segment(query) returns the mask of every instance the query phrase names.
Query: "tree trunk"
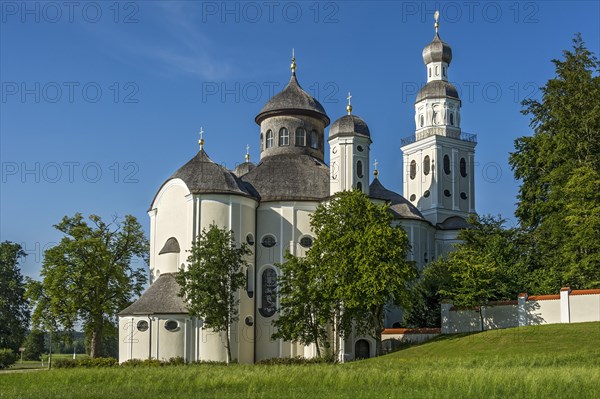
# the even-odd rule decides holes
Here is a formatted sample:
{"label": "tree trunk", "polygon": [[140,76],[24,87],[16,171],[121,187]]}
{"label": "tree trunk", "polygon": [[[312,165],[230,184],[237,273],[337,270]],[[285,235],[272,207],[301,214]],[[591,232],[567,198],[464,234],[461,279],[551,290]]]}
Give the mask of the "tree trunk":
{"label": "tree trunk", "polygon": [[377,309],[373,313],[375,318],[374,322],[375,330],[375,337],[374,335],[376,350],[376,356],[380,356],[383,355],[382,338],[382,332],[384,327],[383,318],[383,307]]}
{"label": "tree trunk", "polygon": [[229,324],[226,330],[226,340],[227,358],[227,364],[231,363],[231,357],[232,359],[231,353],[230,334],[230,327]]}
{"label": "tree trunk", "polygon": [[94,324],[90,345],[90,358],[102,357],[102,332],[103,334],[102,322],[98,322]]}

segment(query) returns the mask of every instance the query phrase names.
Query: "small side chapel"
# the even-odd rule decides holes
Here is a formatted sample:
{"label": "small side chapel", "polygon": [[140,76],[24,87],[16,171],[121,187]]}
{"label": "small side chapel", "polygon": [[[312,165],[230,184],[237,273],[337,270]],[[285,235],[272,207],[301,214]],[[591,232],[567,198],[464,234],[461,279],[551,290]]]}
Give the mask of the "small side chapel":
{"label": "small side chapel", "polygon": [[[415,135],[402,140],[404,166],[403,195],[389,190],[379,181],[376,161],[372,181],[370,175],[372,134],[366,122],[353,113],[349,94],[347,113],[330,124],[330,118],[321,104],[301,88],[297,78],[295,57],[291,58],[291,76],[285,88],[268,101],[255,117],[261,159],[255,165],[246,154],[246,161],[231,171],[212,161],[206,151],[202,135],[198,153],[169,177],[158,190],[150,205],[150,286],[137,301],[119,313],[119,360],[183,357],[187,361],[225,361],[227,357],[222,335],[203,327],[202,320],[189,316],[174,275],[180,267],[186,267],[187,252],[200,232],[214,223],[234,232],[237,242],[246,242],[253,251],[251,264],[246,271],[247,285],[239,293],[239,321],[231,326],[232,357],[241,363],[253,363],[267,358],[296,356],[315,357],[316,353],[313,347],[271,338],[278,307],[277,280],[280,271],[275,265],[284,261],[285,250],[301,257],[311,246],[315,237],[310,227],[310,216],[320,204],[338,191],[360,189],[375,202],[388,202],[395,222],[406,230],[412,247],[411,257],[421,270],[429,262],[450,251],[459,230],[465,228],[467,215],[475,211],[474,156],[476,136],[461,132],[461,102],[457,90],[447,79],[452,57],[452,48],[439,37],[437,15],[434,38],[423,50],[427,81],[418,94],[415,103]],[[344,342],[342,360],[374,356],[376,347],[370,337],[350,336]],[[385,325],[391,327],[402,319],[401,309],[388,309]],[[326,147],[329,152],[330,165],[325,164]]]}

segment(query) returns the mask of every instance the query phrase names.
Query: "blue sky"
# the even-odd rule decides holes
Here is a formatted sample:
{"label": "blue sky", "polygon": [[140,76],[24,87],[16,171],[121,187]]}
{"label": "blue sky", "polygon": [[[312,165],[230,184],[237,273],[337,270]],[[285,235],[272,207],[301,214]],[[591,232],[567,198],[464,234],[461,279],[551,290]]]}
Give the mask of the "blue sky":
{"label": "blue sky", "polygon": [[260,2],[40,2],[2,1],[0,12],[1,150],[0,239],[21,243],[29,255],[23,266],[23,274],[38,278],[43,250],[61,239],[53,227],[64,215],[95,213],[104,216],[134,214],[149,233],[147,210],[154,195],[164,180],[196,153],[199,127],[205,128],[206,150],[212,159],[231,168],[243,161],[247,143],[253,162],[258,160],[259,130],[253,119],[270,96],[282,89],[289,78],[291,49],[295,48],[300,84],[322,102],[332,121],[345,114],[346,94],[351,90],[354,113],[366,120],[374,137],[370,157],[378,159],[381,183],[394,191],[402,192],[402,157],[399,140],[414,133],[414,98],[426,78],[420,51],[433,39],[433,11],[440,9],[440,36],[454,48],[449,77],[462,94],[462,131],[479,134],[476,155],[476,207],[480,213],[501,214],[512,222],[518,186],[506,161],[517,137],[531,134],[528,118],[520,114],[520,101],[530,96],[539,97],[539,87],[554,75],[553,58],[560,58],[563,50],[570,48],[575,32],[581,32],[588,48],[598,55],[600,36],[600,6],[596,1],[490,2],[394,2],[388,1]]}

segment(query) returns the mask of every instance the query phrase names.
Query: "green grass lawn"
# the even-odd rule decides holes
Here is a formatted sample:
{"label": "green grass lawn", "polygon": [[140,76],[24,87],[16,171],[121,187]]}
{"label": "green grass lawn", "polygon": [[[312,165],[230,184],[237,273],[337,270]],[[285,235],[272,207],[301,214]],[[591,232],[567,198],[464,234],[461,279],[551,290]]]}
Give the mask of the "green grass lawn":
{"label": "green grass lawn", "polygon": [[[48,355],[43,355],[43,364],[41,360],[27,360],[21,361],[20,358],[17,361],[10,369],[11,370],[34,369],[42,369],[48,367]],[[53,361],[60,359],[72,359],[74,354],[52,354]],[[90,357],[86,354],[77,354],[78,359],[86,358]]]}
{"label": "green grass lawn", "polygon": [[379,358],[336,365],[279,366],[213,365],[176,366],[157,368],[65,369],[7,374],[0,374],[0,398],[247,398],[311,398],[320,397],[343,398],[522,398],[600,398],[600,323],[575,324],[498,330],[470,335],[447,336]]}

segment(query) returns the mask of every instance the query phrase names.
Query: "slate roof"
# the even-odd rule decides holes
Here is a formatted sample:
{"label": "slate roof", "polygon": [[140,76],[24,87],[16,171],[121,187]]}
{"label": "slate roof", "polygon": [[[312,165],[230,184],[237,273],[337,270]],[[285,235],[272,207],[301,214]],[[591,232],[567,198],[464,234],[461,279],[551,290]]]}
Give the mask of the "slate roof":
{"label": "slate roof", "polygon": [[459,216],[452,216],[445,219],[442,223],[438,223],[436,227],[442,230],[456,230],[469,228],[470,226],[465,219]]}
{"label": "slate roof", "polygon": [[245,162],[236,166],[236,167],[233,171],[234,174],[238,177],[240,177],[244,175],[256,167],[255,163],[249,162]]}
{"label": "slate roof", "polygon": [[299,84],[294,73],[293,73],[287,85],[282,91],[271,98],[255,118],[256,123],[260,124],[262,120],[272,116],[281,115],[310,115],[321,119],[325,122],[325,126],[329,125],[330,121],[323,107],[318,101],[303,90]]}
{"label": "slate roof", "polygon": [[162,273],[159,277],[134,303],[120,312],[118,316],[135,315],[162,314],[187,314],[188,312],[186,305],[182,297],[178,296],[180,285],[176,282],[174,273]]}
{"label": "slate roof", "polygon": [[[246,196],[252,196],[237,176],[226,168],[217,164],[211,160],[203,149],[202,149],[189,161],[172,175],[163,185],[170,180],[177,178],[182,179],[192,194],[198,194],[205,193],[226,194],[236,194]],[[160,188],[157,193],[160,192]]]}
{"label": "slate roof", "polygon": [[160,250],[159,255],[169,253],[180,253],[180,247],[178,242],[176,238],[174,237],[170,237],[166,242],[162,249]]}
{"label": "slate roof", "polygon": [[387,189],[380,183],[379,179],[375,178],[369,187],[369,197],[384,200],[390,202],[390,210],[396,219],[410,219],[426,221],[426,220],[417,208],[401,195]]}
{"label": "slate roof", "polygon": [[455,87],[450,83],[445,81],[439,80],[434,80],[429,82],[424,86],[421,89],[418,94],[415,102],[418,102],[424,99],[429,98],[444,98],[448,97],[452,98],[459,99],[458,93]]}
{"label": "slate roof", "polygon": [[452,59],[452,49],[446,42],[442,41],[437,31],[432,42],[426,46],[423,50],[422,54],[425,65],[431,62],[445,62],[449,65]]}
{"label": "slate roof", "polygon": [[329,138],[333,138],[339,136],[344,136],[357,134],[365,136],[370,137],[370,131],[365,121],[359,117],[355,115],[345,115],[335,121],[331,127],[329,134]]}
{"label": "slate roof", "polygon": [[321,161],[311,156],[303,154],[282,154],[266,157],[253,169],[241,178],[247,185],[248,190],[262,201],[298,200],[313,201],[319,201],[329,197],[329,167]]}

